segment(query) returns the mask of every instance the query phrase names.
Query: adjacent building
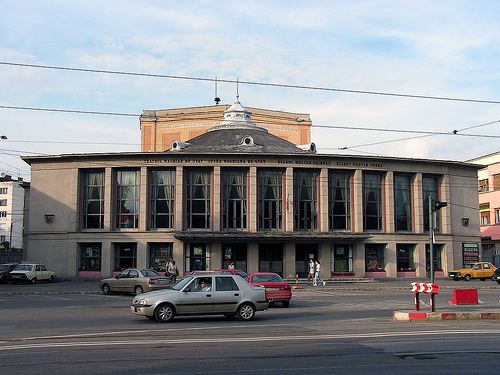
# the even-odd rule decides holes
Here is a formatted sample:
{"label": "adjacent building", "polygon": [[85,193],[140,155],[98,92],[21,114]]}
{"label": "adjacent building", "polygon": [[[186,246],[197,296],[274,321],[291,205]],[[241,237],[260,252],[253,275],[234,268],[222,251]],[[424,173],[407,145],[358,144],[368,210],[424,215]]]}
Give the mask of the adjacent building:
{"label": "adjacent building", "polygon": [[0,243],[4,249],[23,249],[24,208],[25,198],[25,189],[28,185],[22,178],[14,179],[9,175],[3,175],[0,179]]}
{"label": "adjacent building", "polygon": [[498,267],[500,267],[500,151],[473,159],[469,161],[483,166],[478,172],[479,208],[481,238],[483,259],[493,262]]}
{"label": "adjacent building", "polygon": [[[172,138],[169,146],[165,140],[154,151],[98,154],[78,154],[24,157],[32,171],[29,217],[27,258],[43,262],[61,276],[96,277],[108,276],[126,267],[150,267],[163,272],[167,260],[173,256],[181,271],[225,268],[231,261],[246,272],[273,271],[288,277],[306,277],[308,259],[320,259],[324,278],[361,277],[386,278],[425,277],[429,268],[429,208],[426,197],[448,202],[448,206],[439,211],[434,260],[437,277],[462,263],[480,250],[477,183],[478,166],[462,162],[322,154],[316,153],[314,144],[298,147],[307,137],[290,142],[253,122],[251,112],[237,102],[225,109],[217,124],[192,138]],[[141,121],[144,151],[155,130],[146,131],[144,117]],[[287,125],[297,129],[301,121]],[[274,116],[269,116],[265,122],[272,123]]]}

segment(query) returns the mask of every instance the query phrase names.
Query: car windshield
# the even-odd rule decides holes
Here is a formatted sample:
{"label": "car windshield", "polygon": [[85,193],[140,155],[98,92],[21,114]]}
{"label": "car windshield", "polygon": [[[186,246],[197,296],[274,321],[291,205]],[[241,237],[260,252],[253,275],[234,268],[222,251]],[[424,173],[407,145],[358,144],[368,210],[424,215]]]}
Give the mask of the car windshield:
{"label": "car windshield", "polygon": [[462,268],[467,269],[471,269],[473,265],[474,264],[464,264],[466,265]]}
{"label": "car windshield", "polygon": [[255,275],[252,277],[252,281],[253,283],[266,282],[283,282],[283,280],[279,275],[275,274],[263,274],[259,275]]}
{"label": "car windshield", "polygon": [[9,266],[8,268],[8,265],[0,264],[0,271],[4,271],[8,270]]}
{"label": "car windshield", "polygon": [[145,270],[141,270],[141,273],[146,277],[156,277],[160,276],[156,271],[148,269],[143,269]]}
{"label": "car windshield", "polygon": [[186,276],[170,287],[170,289],[172,289],[178,291],[179,291],[193,279],[193,277],[191,276]]}
{"label": "car windshield", "polygon": [[33,267],[32,265],[18,265],[17,267],[16,265],[15,271],[30,271],[34,268]]}

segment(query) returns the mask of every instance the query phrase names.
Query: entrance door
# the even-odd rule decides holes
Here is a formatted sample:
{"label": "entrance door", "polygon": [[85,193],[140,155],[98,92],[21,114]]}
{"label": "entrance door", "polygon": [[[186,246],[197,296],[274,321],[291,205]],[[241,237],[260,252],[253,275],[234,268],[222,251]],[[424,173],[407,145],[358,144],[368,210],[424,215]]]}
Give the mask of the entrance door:
{"label": "entrance door", "polygon": [[186,271],[203,271],[207,270],[207,253],[206,244],[190,244],[189,247],[188,259],[189,269]]}
{"label": "entrance door", "polygon": [[244,243],[232,243],[230,244],[223,244],[222,247],[223,251],[222,252],[223,259],[222,263],[223,265],[223,269],[227,269],[230,263],[233,262],[236,270],[247,271],[247,245]]}
{"label": "entrance door", "polygon": [[332,263],[332,272],[339,273],[352,273],[352,247],[347,244],[337,244],[333,246]]}
{"label": "entrance door", "polygon": [[318,260],[318,244],[296,244],[295,259],[295,271],[298,275],[298,277],[303,278],[307,278],[309,271],[309,259]]}
{"label": "entrance door", "polygon": [[259,272],[272,272],[277,273],[281,276],[283,276],[283,244],[279,243],[264,243],[259,245]]}

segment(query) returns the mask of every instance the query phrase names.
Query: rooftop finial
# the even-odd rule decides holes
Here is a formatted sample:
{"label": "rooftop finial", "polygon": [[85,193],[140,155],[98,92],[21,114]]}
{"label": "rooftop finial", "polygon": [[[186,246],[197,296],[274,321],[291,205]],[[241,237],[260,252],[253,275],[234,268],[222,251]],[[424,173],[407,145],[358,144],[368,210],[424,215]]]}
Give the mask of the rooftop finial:
{"label": "rooftop finial", "polygon": [[218,104],[219,106],[219,102],[222,100],[218,97],[217,92],[217,76],[215,76],[215,95],[214,100],[217,106]]}
{"label": "rooftop finial", "polygon": [[237,93],[236,97],[238,104],[239,102],[239,76],[237,79],[237,87],[236,85]]}

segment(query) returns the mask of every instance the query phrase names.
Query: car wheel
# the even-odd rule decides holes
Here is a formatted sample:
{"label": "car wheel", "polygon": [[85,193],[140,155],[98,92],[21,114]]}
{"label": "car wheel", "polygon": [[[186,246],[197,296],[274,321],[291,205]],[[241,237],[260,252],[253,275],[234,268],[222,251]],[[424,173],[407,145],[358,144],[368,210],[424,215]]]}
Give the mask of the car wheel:
{"label": "car wheel", "polygon": [[143,293],[144,291],[142,287],[140,286],[136,286],[134,289],[134,291],[135,295],[139,295]]}
{"label": "car wheel", "polygon": [[282,304],[284,308],[288,308],[289,306],[290,301],[283,301]]}
{"label": "car wheel", "polygon": [[49,278],[49,282],[54,282],[55,278],[52,274]]}
{"label": "car wheel", "polygon": [[111,294],[111,289],[109,285],[110,284],[103,284],[101,290],[102,288],[102,292],[104,295],[108,295]]}
{"label": "car wheel", "polygon": [[175,312],[173,306],[165,303],[160,305],[155,309],[154,316],[156,320],[157,321],[163,323],[169,322],[174,318]]}
{"label": "car wheel", "polygon": [[471,279],[471,275],[468,275],[468,274],[464,276],[464,280],[466,281],[470,281]]}
{"label": "car wheel", "polygon": [[457,277],[454,277],[453,279],[454,281],[458,281],[461,279]]}
{"label": "car wheel", "polygon": [[239,307],[237,314],[239,320],[244,321],[249,321],[255,318],[255,310],[254,306],[249,303],[245,303]]}

